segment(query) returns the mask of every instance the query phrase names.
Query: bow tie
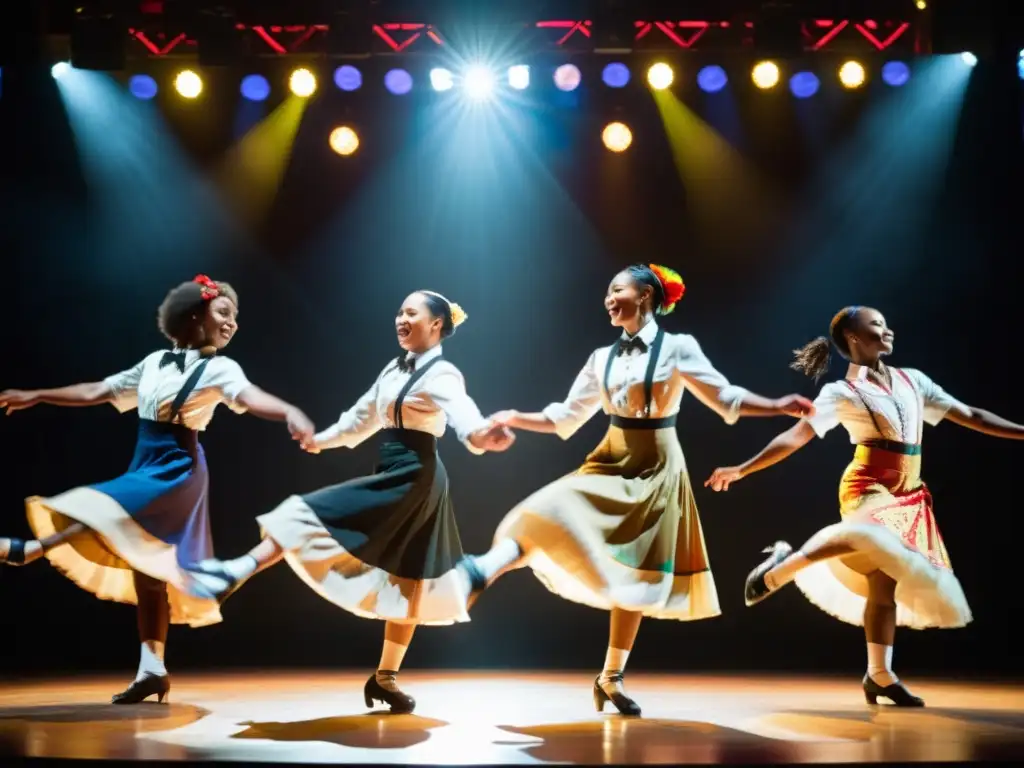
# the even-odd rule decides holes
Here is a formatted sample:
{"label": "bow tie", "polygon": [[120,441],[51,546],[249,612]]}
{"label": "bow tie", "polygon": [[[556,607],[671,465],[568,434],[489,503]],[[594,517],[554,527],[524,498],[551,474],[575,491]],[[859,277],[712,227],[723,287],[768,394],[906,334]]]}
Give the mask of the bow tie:
{"label": "bow tie", "polygon": [[645,352],[647,349],[647,344],[638,336],[631,339],[619,341],[618,355],[621,356],[629,353],[634,349],[641,353]]}
{"label": "bow tie", "polygon": [[404,373],[412,373],[415,369],[415,358],[398,357],[397,362],[398,370]]}
{"label": "bow tie", "polygon": [[187,351],[176,352],[166,351],[160,361],[159,367],[162,368],[165,366],[173,363],[177,366],[180,372],[184,372],[185,367]]}

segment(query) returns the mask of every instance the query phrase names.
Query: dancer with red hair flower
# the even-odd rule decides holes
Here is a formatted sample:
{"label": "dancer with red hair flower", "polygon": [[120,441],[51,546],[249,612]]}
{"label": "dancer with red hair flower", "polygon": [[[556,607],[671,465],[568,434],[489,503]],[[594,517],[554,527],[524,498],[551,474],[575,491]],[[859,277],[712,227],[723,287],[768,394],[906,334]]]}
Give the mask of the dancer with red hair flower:
{"label": "dancer with red hair flower", "polygon": [[101,599],[136,605],[142,651],[136,679],[125,691],[114,696],[112,704],[135,704],[155,694],[162,702],[171,687],[163,656],[170,623],[206,626],[222,620],[217,600],[195,598],[189,567],[213,556],[207,499],[209,473],[198,433],[205,430],[220,402],[238,413],[250,413],[264,419],[286,422],[292,436],[306,447],[313,445],[314,426],[301,410],[251,385],[238,363],[217,353],[229,344],[237,331],[238,296],[231,286],[202,275],[171,290],[158,310],[158,326],[174,347],[153,352],[131,368],[100,381],[40,390],[7,390],[0,393],[0,405],[8,414],[40,404],[77,407],[110,403],[121,412],[138,409],[139,427],[133,460],[126,473],[106,482],[77,488],[49,498],[26,499],[27,518],[36,539],[0,538],[0,564],[25,565],[45,557],[72,581]]}
{"label": "dancer with red hair flower", "polygon": [[695,621],[721,613],[700,522],[675,425],[683,392],[686,388],[731,425],[741,416],[809,415],[812,402],[795,394],[772,401],[730,384],[711,364],[692,335],[666,333],[653,318],[671,313],[685,291],[683,281],[674,271],[657,265],[633,265],[614,276],[603,303],[613,325],[624,331],[611,346],[592,352],[564,402],[551,404],[540,413],[500,412],[491,419],[514,429],[556,434],[566,440],[602,408],[612,419],[607,435],[578,470],[542,488],[517,506],[499,526],[490,552],[464,561],[469,601],[507,570],[529,565],[548,589],[563,598],[611,612],[610,635],[604,669],[594,682],[593,696],[599,712],[608,700],[623,714],[640,715],[640,707],[623,692],[623,671],[642,617]]}

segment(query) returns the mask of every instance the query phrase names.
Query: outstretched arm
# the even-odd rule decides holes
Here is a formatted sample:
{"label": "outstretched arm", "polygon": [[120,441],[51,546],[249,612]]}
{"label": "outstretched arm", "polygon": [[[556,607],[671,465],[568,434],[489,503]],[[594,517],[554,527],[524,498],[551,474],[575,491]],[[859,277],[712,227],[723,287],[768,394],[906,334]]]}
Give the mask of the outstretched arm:
{"label": "outstretched arm", "polygon": [[254,416],[271,421],[286,421],[290,433],[295,440],[299,441],[302,447],[308,450],[313,447],[315,428],[312,422],[301,409],[284,401],[279,398],[268,393],[254,385],[249,385],[237,396],[236,401]]}
{"label": "outstretched arm", "polygon": [[577,376],[566,399],[562,402],[549,404],[542,412],[523,413],[513,410],[501,411],[491,416],[491,421],[514,429],[549,434],[556,434],[563,439],[568,439],[591,418],[597,413],[601,406],[601,386],[598,377],[597,352],[593,352]]}
{"label": "outstretched arm", "polygon": [[557,431],[556,423],[543,412],[523,413],[513,410],[507,410],[496,413],[491,416],[492,422],[514,429],[554,435]]}
{"label": "outstretched arm", "polygon": [[16,411],[28,408],[38,404],[47,404],[68,407],[79,407],[92,406],[111,402],[113,398],[112,388],[107,381],[101,381],[76,384],[58,388],[33,390],[19,390],[11,389],[0,392],[0,408],[5,408],[8,415]]}
{"label": "outstretched arm", "polygon": [[767,398],[730,383],[711,363],[702,350],[698,342],[691,336],[678,336],[673,347],[673,361],[687,388],[704,404],[716,412],[729,424],[733,424],[741,417],[759,417],[787,415],[799,418],[813,414],[814,410],[812,403],[807,399],[798,395],[790,395],[775,399]]}
{"label": "outstretched arm", "polygon": [[748,475],[766,468],[784,460],[808,443],[816,435],[808,421],[802,420],[792,427],[774,438],[762,451],[741,465],[716,469],[704,485],[712,487],[714,491],[726,491],[731,484]]}
{"label": "outstretched arm", "polygon": [[963,427],[991,436],[1017,440],[1024,439],[1024,426],[1009,421],[989,411],[971,406],[964,405],[958,403],[947,412],[945,418]]}

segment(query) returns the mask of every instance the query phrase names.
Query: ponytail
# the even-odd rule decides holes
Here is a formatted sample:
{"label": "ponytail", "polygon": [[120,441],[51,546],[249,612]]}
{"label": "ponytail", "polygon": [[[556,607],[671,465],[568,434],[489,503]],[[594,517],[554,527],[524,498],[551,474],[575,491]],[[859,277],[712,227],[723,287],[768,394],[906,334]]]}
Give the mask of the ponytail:
{"label": "ponytail", "polygon": [[817,381],[828,372],[831,356],[831,344],[828,338],[820,336],[800,348],[793,351],[794,359],[790,364],[790,368],[812,377]]}

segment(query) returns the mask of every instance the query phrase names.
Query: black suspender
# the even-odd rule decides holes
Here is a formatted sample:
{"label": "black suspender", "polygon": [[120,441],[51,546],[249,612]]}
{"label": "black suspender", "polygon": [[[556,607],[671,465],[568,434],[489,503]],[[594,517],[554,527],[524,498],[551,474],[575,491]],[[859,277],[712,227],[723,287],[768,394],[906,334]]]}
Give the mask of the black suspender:
{"label": "black suspender", "polygon": [[420,367],[418,367],[412,374],[399,393],[394,406],[394,416],[396,428],[400,429],[404,429],[402,412],[403,401],[411,389],[434,364],[441,361],[442,357],[439,355]]}
{"label": "black suspender", "polygon": [[[652,399],[654,378],[665,333],[663,329],[659,327],[649,351],[649,358],[644,380],[645,412],[645,417],[650,415],[650,410]],[[618,356],[621,341],[621,337],[615,341],[610,350],[604,374],[603,385],[606,396],[610,399],[609,381],[613,363]]]}
{"label": "black suspender", "polygon": [[209,357],[202,360],[199,364],[193,371],[172,403],[170,411],[170,421],[173,423],[179,421],[181,409],[197,385],[204,371],[212,358]]}

